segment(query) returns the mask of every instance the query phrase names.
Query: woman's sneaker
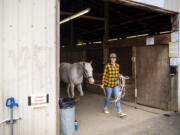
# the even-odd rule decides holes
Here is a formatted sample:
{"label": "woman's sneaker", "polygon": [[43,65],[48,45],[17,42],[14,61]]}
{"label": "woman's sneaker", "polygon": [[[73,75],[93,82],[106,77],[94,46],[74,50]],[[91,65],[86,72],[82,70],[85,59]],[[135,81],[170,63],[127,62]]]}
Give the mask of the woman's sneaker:
{"label": "woman's sneaker", "polygon": [[104,107],[104,113],[108,114],[109,112],[107,107]]}
{"label": "woman's sneaker", "polygon": [[121,111],[117,112],[119,113],[120,117],[125,117],[127,115]]}

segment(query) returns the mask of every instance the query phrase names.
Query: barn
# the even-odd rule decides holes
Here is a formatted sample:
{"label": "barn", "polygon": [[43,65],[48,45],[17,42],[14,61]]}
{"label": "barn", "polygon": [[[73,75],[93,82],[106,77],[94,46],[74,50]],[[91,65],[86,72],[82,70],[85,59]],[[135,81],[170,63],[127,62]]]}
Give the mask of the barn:
{"label": "barn", "polygon": [[[98,2],[85,2],[81,5],[72,3],[74,10],[68,7],[71,5],[66,1],[62,1],[62,13],[62,20],[69,13],[76,12],[80,9],[89,7],[92,11],[88,15],[89,18],[83,18],[83,17],[65,24],[62,24],[61,29],[61,61],[70,62],[71,63],[81,61],[93,61],[94,73],[97,82],[101,82],[104,64],[108,62],[109,53],[114,52],[118,54],[118,62],[120,65],[120,70],[121,74],[130,76],[131,78],[128,83],[128,88],[125,100],[135,102],[146,105],[167,110],[173,110],[178,108],[175,100],[177,100],[175,87],[177,74],[170,76],[171,69],[169,55],[169,42],[171,42],[171,33],[173,26],[172,18],[174,18],[177,14],[177,13],[163,9],[151,7],[144,4],[140,4],[135,2],[111,1],[106,3]],[[86,84],[87,90],[97,92],[101,92],[101,90],[96,87]],[[152,45],[148,45],[148,40],[152,40]],[[92,17],[98,17],[96,18],[90,18]]]}
{"label": "barn", "polygon": [[[9,0],[0,0],[0,41],[1,45],[0,62],[0,124],[0,134],[5,135],[10,134],[10,124],[2,121],[9,119],[10,109],[5,106],[7,98],[14,97],[19,106],[14,108],[14,115],[16,119],[14,126],[14,134],[23,135],[28,135],[32,134],[37,135],[42,134],[46,135],[59,134],[59,105],[58,100],[62,95],[65,87],[60,83],[59,74],[59,66],[61,62],[67,62],[72,63],[80,61],[93,61],[94,77],[97,85],[101,83],[104,66],[109,60],[109,54],[114,51],[118,56],[118,62],[120,65],[120,73],[130,77],[127,83],[126,94],[122,101],[130,106],[133,105],[155,108],[163,112],[171,111],[180,112],[180,87],[178,84],[180,76],[179,72],[179,13],[178,0],[173,1],[165,0],[162,6],[152,5],[145,3],[138,2],[135,0],[78,0],[74,1],[68,0],[55,0],[51,1],[47,0],[14,0],[13,2]],[[97,122],[104,123],[106,118],[100,114],[103,99],[103,91],[97,86],[91,85],[84,81],[83,86],[85,94],[77,105],[77,118],[82,126],[84,121],[93,119],[94,121],[98,118]],[[86,9],[90,9],[89,13],[62,24],[59,24],[60,21]],[[85,124],[84,129],[82,133],[79,132],[75,134],[92,134],[91,130],[86,127],[93,125],[97,128],[96,124],[89,122],[91,124]],[[135,112],[142,114],[146,118],[154,117],[154,115],[146,115],[137,111],[125,107],[131,116],[136,116]],[[101,129],[95,129],[96,132],[105,134],[107,130]],[[121,122],[113,117],[108,117],[109,121]],[[34,102],[37,97],[41,97],[43,101]],[[99,112],[91,110],[95,105]],[[129,116],[129,120],[136,121],[136,120]],[[92,115],[86,120],[88,114]],[[144,120],[139,117],[137,116],[140,121]],[[92,102],[94,97],[96,102]],[[123,120],[127,125],[130,124]]]}

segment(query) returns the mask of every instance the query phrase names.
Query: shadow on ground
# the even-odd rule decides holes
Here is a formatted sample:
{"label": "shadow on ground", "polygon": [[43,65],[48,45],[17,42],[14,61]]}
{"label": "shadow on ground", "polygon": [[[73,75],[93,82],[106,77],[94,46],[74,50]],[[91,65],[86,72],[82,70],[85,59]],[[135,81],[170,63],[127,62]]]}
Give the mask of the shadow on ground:
{"label": "shadow on ground", "polygon": [[[79,99],[81,100],[77,102],[76,103],[76,120],[78,120],[78,122],[79,130],[73,135],[180,135],[180,114],[162,111],[157,109],[150,108],[142,106],[138,108],[142,108],[140,109],[136,109],[131,105],[126,104],[128,103],[122,104],[123,111],[127,114],[127,117],[122,119],[119,116],[116,112],[115,104],[113,103],[109,103],[109,108],[110,114],[104,114],[103,111],[104,97],[96,94],[89,93],[85,91],[85,95]],[[61,97],[67,97],[66,89],[63,87],[61,90]],[[79,93],[76,89],[75,92],[75,97],[79,97]],[[168,113],[167,114],[169,115],[162,115],[164,114]],[[148,110],[149,111],[144,111],[144,110]]]}

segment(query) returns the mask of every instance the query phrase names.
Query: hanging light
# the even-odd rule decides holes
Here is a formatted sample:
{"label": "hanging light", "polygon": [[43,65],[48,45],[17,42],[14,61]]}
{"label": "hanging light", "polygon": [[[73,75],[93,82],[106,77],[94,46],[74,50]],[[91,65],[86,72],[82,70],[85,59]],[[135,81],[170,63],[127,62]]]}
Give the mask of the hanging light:
{"label": "hanging light", "polygon": [[86,9],[81,11],[71,16],[66,18],[59,22],[61,23],[58,24],[62,24],[76,18],[85,14],[89,12],[90,10],[90,8],[88,8]]}

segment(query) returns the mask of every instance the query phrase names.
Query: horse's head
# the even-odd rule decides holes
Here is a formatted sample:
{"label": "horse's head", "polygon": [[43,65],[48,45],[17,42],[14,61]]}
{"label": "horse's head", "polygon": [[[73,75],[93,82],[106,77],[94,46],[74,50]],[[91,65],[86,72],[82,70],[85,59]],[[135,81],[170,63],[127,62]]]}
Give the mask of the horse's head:
{"label": "horse's head", "polygon": [[91,62],[82,62],[84,69],[84,74],[85,76],[88,80],[90,84],[94,84],[95,81],[93,77],[93,69],[91,64],[93,63]]}

